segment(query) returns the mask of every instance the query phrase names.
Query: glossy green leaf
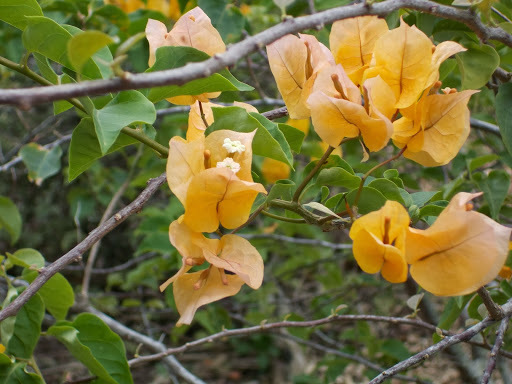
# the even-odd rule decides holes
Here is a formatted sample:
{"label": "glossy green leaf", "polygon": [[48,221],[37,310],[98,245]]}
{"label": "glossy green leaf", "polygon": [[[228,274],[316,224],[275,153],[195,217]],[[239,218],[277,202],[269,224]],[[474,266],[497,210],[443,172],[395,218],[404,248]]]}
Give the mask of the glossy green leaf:
{"label": "glossy green leaf", "polygon": [[88,30],[75,35],[67,42],[68,53],[68,57],[75,70],[80,73],[83,67],[90,58],[98,51],[102,48],[114,42],[114,40],[108,35],[100,31]]}
{"label": "glossy green leaf", "polygon": [[114,384],[129,384],[133,383],[129,367],[127,362],[125,348],[121,338],[108,327],[103,321],[93,314],[86,313],[82,313],[75,318],[74,322],[61,322],[49,328],[46,334],[54,336],[65,345],[72,355],[84,364],[92,373],[105,383]]}
{"label": "glossy green leaf", "polygon": [[12,254],[7,253],[8,260],[14,265],[20,266],[24,268],[42,268],[45,264],[45,260],[41,253],[34,249],[28,248],[24,248],[18,250]]}
{"label": "glossy green leaf", "polygon": [[[225,69],[208,77],[191,81],[181,86],[174,85],[161,87],[155,87],[150,90],[148,96],[149,100],[156,102],[171,97],[183,95],[198,95],[204,93],[222,91],[251,91],[253,87],[238,81]],[[206,60],[210,58],[206,53],[190,47],[173,46],[159,47],[156,52],[156,60],[153,66],[145,72],[151,72],[164,70],[181,67],[190,62],[198,62]]]}
{"label": "glossy green leaf", "polygon": [[340,167],[331,167],[333,168],[322,169],[318,175],[316,182],[317,185],[326,185],[333,186],[344,187],[350,190],[358,187],[361,181],[361,178],[348,172],[348,171]]}
{"label": "glossy green leaf", "polygon": [[478,89],[482,87],[487,83],[498,66],[500,62],[500,58],[495,49],[488,45],[480,45],[473,43],[468,46],[468,51],[457,54],[456,57],[462,76],[462,89]]}
{"label": "glossy green leaf", "polygon": [[499,156],[495,154],[487,154],[489,155],[485,155],[474,158],[469,160],[468,158],[467,162],[469,171],[472,172],[478,168],[490,162],[492,162],[499,159]]}
{"label": "glossy green leaf", "polygon": [[[289,146],[282,132],[278,129],[276,124],[272,123],[259,114],[253,113],[249,114],[245,109],[238,107],[227,107],[223,108],[212,108],[214,116],[214,123],[207,129],[207,134],[213,131],[222,129],[233,130],[239,132],[252,132],[257,129],[252,145],[253,154],[271,158],[285,163],[293,167],[293,157]],[[271,123],[269,126],[266,121]],[[262,117],[261,120],[258,116]]]}
{"label": "glossy green leaf", "polygon": [[[72,137],[69,149],[69,169],[68,180],[72,181],[82,173],[91,167],[94,162],[103,156],[100,145],[97,138],[93,122],[91,118],[83,118],[73,131]],[[113,145],[109,148],[105,155],[111,153],[129,145],[137,143],[138,141],[122,133],[121,132]]]}
{"label": "glossy green leaf", "polygon": [[496,99],[496,117],[502,137],[504,143],[508,153],[512,155],[512,83],[505,83],[500,85]]}
{"label": "glossy green leaf", "polygon": [[[387,200],[379,191],[373,188],[367,186],[362,188],[362,190],[359,201],[358,206],[358,214],[364,214],[378,210],[383,206]],[[354,205],[355,198],[357,194],[357,188],[347,194],[346,198],[349,205],[352,206]]]}
{"label": "glossy green leaf", "polygon": [[97,136],[100,146],[102,154],[106,154],[109,149],[117,139],[123,127],[136,123],[152,124],[156,119],[156,111],[154,105],[141,93],[134,90],[121,92],[102,109],[95,109],[92,115]]}
{"label": "glossy green leaf", "polygon": [[0,363],[0,382],[3,384],[44,384],[44,380],[38,375],[34,373],[27,371],[26,367],[27,363],[12,363],[9,359],[9,363],[4,364]]}
{"label": "glossy green leaf", "polygon": [[21,216],[16,205],[8,198],[0,195],[0,230],[2,229],[6,230],[9,234],[11,239],[11,244],[13,244],[18,240],[21,233],[22,223]]}
{"label": "glossy green leaf", "polygon": [[403,205],[405,205],[405,202],[396,184],[389,180],[380,178],[381,179],[376,179],[369,183],[368,186],[374,188],[380,192],[389,200],[397,201]]}
{"label": "glossy green leaf", "polygon": [[[39,339],[41,331],[41,326],[45,310],[43,302],[37,292],[18,312],[15,316],[9,317],[0,323],[0,330],[2,343],[6,348],[6,353],[13,355],[19,358],[29,359],[31,358],[35,347]],[[9,289],[7,296],[3,303],[4,308],[18,296],[22,289]]]}
{"label": "glossy green leaf", "polygon": [[[64,320],[66,317],[69,309],[74,303],[74,292],[72,287],[65,277],[62,274],[58,273],[53,276],[40,288],[38,292],[48,312],[58,320]],[[35,271],[30,271],[23,274],[23,278],[27,281],[31,283],[39,274]]]}
{"label": "glossy green leaf", "polygon": [[27,25],[27,20],[26,16],[43,16],[41,8],[36,0],[0,0],[0,20],[1,20],[23,31]]}
{"label": "glossy green leaf", "polygon": [[62,153],[60,146],[56,146],[49,150],[42,147],[35,143],[30,143],[25,145],[20,149],[19,154],[29,172],[28,173],[29,179],[33,180],[38,186],[47,178],[58,173],[61,167],[60,160]]}
{"label": "glossy green leaf", "polygon": [[302,144],[305,136],[304,132],[303,132],[296,128],[286,124],[281,123],[277,124],[279,129],[284,135],[292,151],[296,153],[300,153]]}
{"label": "glossy green leaf", "polygon": [[295,187],[295,183],[290,180],[285,179],[283,180],[278,180],[272,187],[267,197],[267,201],[270,201],[276,199],[291,200],[293,191]]}
{"label": "glossy green leaf", "polygon": [[498,220],[498,215],[509,190],[510,184],[510,176],[505,170],[493,170],[487,175],[481,172],[473,174],[473,178],[480,190],[484,192],[484,197],[489,206],[491,216],[494,220]]}

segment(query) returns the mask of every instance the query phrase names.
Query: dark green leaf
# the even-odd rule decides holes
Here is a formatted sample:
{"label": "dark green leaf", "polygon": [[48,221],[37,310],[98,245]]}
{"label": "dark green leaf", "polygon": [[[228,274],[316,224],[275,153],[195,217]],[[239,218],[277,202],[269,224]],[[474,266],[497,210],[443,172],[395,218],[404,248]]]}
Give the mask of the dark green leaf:
{"label": "dark green leaf", "polygon": [[34,181],[37,185],[41,185],[43,180],[55,174],[59,171],[61,166],[60,162],[60,158],[62,154],[62,149],[58,146],[56,146],[50,150],[44,148],[35,143],[29,143],[20,149],[19,154],[27,168],[29,172],[28,173],[29,178]]}
{"label": "dark green leaf", "polygon": [[[149,100],[156,102],[171,97],[183,95],[198,95],[205,93],[223,91],[251,91],[253,88],[237,80],[230,74],[228,70],[223,70],[218,73],[212,75],[206,78],[194,80],[181,86],[175,85],[151,88],[148,95]],[[181,67],[190,62],[198,62],[206,60],[210,58],[206,53],[190,47],[167,46],[158,48],[156,52],[156,60],[153,66],[145,72],[151,72]]]}
{"label": "dark green leaf", "polygon": [[510,176],[505,170],[493,170],[487,175],[479,172],[474,174],[473,178],[480,190],[484,192],[484,197],[488,204],[490,209],[491,217],[496,220],[497,220],[501,207],[508,193],[510,185]]}
{"label": "dark green leaf", "polygon": [[27,20],[26,16],[43,16],[41,8],[36,0],[0,0],[0,20],[1,20],[23,31],[27,25]]}
{"label": "dark green leaf", "polygon": [[338,211],[338,207],[341,201],[343,201],[343,196],[344,198],[345,193],[340,193],[330,198],[325,202],[325,206],[333,211]]}
{"label": "dark green leaf", "polygon": [[87,313],[81,313],[72,323],[68,322],[62,322],[49,328],[46,334],[54,336],[66,346],[73,356],[79,360],[95,375],[106,383],[117,384],[129,384],[133,383],[129,367],[127,362],[124,344],[118,335],[111,331],[109,327],[100,319],[95,315]]}
{"label": "dark green leaf", "polygon": [[[6,348],[6,353],[13,355],[19,358],[27,359],[31,358],[35,347],[39,339],[41,331],[41,326],[45,311],[43,301],[37,293],[17,312],[16,316],[9,317],[0,323],[0,330],[2,343]],[[10,289],[3,304],[4,308],[14,300],[18,296],[19,292],[15,289]]]}
{"label": "dark green leaf", "polygon": [[5,229],[9,234],[11,238],[11,244],[13,244],[18,240],[21,233],[22,226],[22,222],[20,214],[16,206],[10,199],[6,197],[0,196],[0,229]]}
{"label": "dark green leaf", "polygon": [[358,187],[361,181],[361,178],[355,175],[351,174],[346,170],[337,166],[332,168],[322,169],[318,175],[316,182],[317,185],[326,185],[344,187],[350,190]]}
{"label": "dark green leaf", "polygon": [[419,213],[420,218],[428,216],[439,216],[439,214],[445,209],[443,208],[447,206],[448,202],[444,200],[440,200],[433,203],[434,204],[430,204],[423,206],[420,210],[420,215]]}
{"label": "dark green leaf", "polygon": [[227,42],[233,42],[238,41],[245,23],[245,19],[243,15],[237,7],[229,1],[221,0],[198,0],[198,6],[212,19],[212,24],[219,32],[223,40]]}
{"label": "dark green leaf", "polygon": [[95,109],[92,115],[94,123],[95,129],[102,154],[106,154],[109,149],[117,139],[122,128],[130,124],[139,123],[152,124],[156,118],[156,111],[154,105],[141,93],[133,90],[121,92],[102,109]]}
{"label": "dark green leaf", "polygon": [[278,199],[291,200],[292,196],[292,191],[294,190],[295,184],[292,180],[278,180],[272,187],[267,197],[267,201],[272,201],[270,200]]}
{"label": "dark green leaf", "polygon": [[405,202],[396,184],[389,180],[380,178],[381,179],[376,179],[369,183],[367,187],[371,187],[382,193],[386,199],[396,201],[405,206]]}
{"label": "dark green leaf", "polygon": [[[363,186],[358,205],[358,214],[364,214],[378,210],[384,205],[387,199],[380,192],[373,188],[369,187],[364,187]],[[357,194],[357,188],[349,192],[346,198],[349,205],[352,206],[354,205],[354,201]]]}
{"label": "dark green leaf", "polygon": [[411,194],[412,200],[413,200],[413,204],[418,205],[416,206],[421,207],[431,200],[433,196],[438,192],[434,191],[421,191],[423,192],[419,192]]}
{"label": "dark green leaf", "polygon": [[496,117],[500,130],[504,144],[507,149],[508,153],[512,155],[512,83],[505,83],[500,85],[496,99]]}
{"label": "dark green leaf", "polygon": [[302,144],[305,136],[304,132],[303,132],[292,126],[281,123],[279,122],[278,127],[284,135],[292,151],[296,153],[300,153]]}
{"label": "dark green leaf", "polygon": [[474,158],[470,160],[469,159],[467,160],[468,166],[469,171],[472,172],[478,168],[490,162],[492,162],[499,159],[499,156],[494,154],[489,154],[487,155],[481,156]]}
{"label": "dark green leaf", "polygon": [[468,47],[467,51],[457,54],[456,57],[462,76],[462,89],[478,89],[482,87],[487,83],[498,66],[500,62],[500,58],[495,49],[488,45],[479,45],[472,42]]}
{"label": "dark green leaf", "polygon": [[12,363],[9,359],[9,363],[6,362],[6,364],[0,363],[0,382],[3,384],[44,384],[43,378],[34,373],[26,371],[26,363]]}

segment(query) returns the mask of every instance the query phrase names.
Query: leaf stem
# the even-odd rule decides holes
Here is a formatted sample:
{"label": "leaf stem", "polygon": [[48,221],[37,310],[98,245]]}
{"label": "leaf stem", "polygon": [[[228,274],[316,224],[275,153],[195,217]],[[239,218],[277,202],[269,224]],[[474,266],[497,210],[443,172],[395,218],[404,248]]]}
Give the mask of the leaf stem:
{"label": "leaf stem", "polygon": [[307,223],[305,219],[294,218],[290,218],[274,214],[264,210],[262,210],[261,213],[262,214],[268,217],[278,220],[286,222],[298,224],[302,224]]}
{"label": "leaf stem", "polygon": [[397,159],[404,153],[408,146],[404,146],[397,154],[386,160],[381,163],[378,164],[365,173],[361,179],[361,180],[354,202],[354,206],[357,206],[361,195],[364,184],[367,178],[376,170],[392,161]]}
{"label": "leaf stem", "polygon": [[144,144],[153,149],[163,158],[167,158],[169,154],[169,149],[154,140],[151,139],[137,129],[129,128],[130,127],[125,127],[120,131],[134,138]]}

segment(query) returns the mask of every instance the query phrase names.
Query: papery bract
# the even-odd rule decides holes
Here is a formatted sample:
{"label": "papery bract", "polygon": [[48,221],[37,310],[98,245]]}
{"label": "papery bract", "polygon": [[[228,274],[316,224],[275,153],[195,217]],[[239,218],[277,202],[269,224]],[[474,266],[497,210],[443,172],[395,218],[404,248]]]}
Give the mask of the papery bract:
{"label": "papery bract", "polygon": [[445,94],[425,95],[418,104],[415,110],[404,114],[411,117],[403,117],[393,123],[394,127],[393,141],[400,149],[407,145],[404,156],[425,166],[438,166],[446,164],[456,156],[469,134],[470,127],[469,120],[469,110],[467,106],[470,96],[479,91],[467,90],[465,91]]}
{"label": "papery bract", "polygon": [[470,201],[482,193],[473,194],[461,192],[457,194],[439,216],[431,227],[425,230],[409,228],[406,240],[406,255],[407,261],[411,266],[410,271],[413,278],[424,289],[436,295],[443,296],[456,296],[468,294],[487,284],[497,276],[505,262],[508,254],[508,245],[512,229],[499,224],[483,214],[471,210],[472,206]]}
{"label": "papery bract", "polygon": [[361,269],[368,273],[376,273],[380,271],[383,277],[387,280],[393,283],[404,282],[407,278],[407,265],[404,251],[406,231],[410,221],[408,214],[404,207],[397,202],[388,200],[380,210],[369,213],[361,217],[354,221],[349,234],[353,242],[353,253],[356,260]]}
{"label": "papery bract", "polygon": [[310,113],[306,101],[310,94],[318,71],[325,66],[334,65],[334,60],[329,50],[312,36],[308,35],[299,35],[300,37],[292,35],[287,35],[267,46],[267,51],[270,67],[276,81],[279,90],[284,100],[291,118],[296,119],[303,119],[309,117]]}
{"label": "papery bract", "polygon": [[431,74],[432,54],[433,45],[428,37],[414,26],[410,27],[402,21],[400,27],[389,31],[380,37],[376,42],[374,48],[374,56],[370,66],[364,73],[363,80],[380,75],[383,80],[390,86],[394,93],[396,100],[395,108],[405,108],[416,102],[422,93]]}
{"label": "papery bract", "polygon": [[280,161],[269,158],[264,158],[261,168],[261,172],[263,176],[268,183],[273,183],[281,179],[286,179],[289,177],[291,169],[288,165]]}
{"label": "papery bract", "polygon": [[333,23],[329,39],[329,44],[336,63],[342,65],[350,78],[356,85],[361,84],[363,73],[371,61],[374,47],[376,40],[388,31],[388,27],[386,21],[375,16],[363,16],[337,21]]}

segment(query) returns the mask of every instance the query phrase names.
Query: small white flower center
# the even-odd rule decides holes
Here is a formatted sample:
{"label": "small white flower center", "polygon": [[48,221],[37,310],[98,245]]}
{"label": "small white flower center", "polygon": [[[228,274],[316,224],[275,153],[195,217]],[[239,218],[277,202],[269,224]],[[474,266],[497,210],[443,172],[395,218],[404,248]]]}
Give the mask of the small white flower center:
{"label": "small white flower center", "polygon": [[237,140],[233,141],[229,138],[225,138],[224,140],[223,147],[224,148],[226,149],[228,153],[240,153],[244,152],[246,148],[245,147],[241,142]]}
{"label": "small white flower center", "polygon": [[232,158],[228,157],[223,160],[224,161],[218,162],[217,161],[216,167],[219,168],[228,168],[232,170],[235,174],[240,170],[240,164],[234,161]]}

